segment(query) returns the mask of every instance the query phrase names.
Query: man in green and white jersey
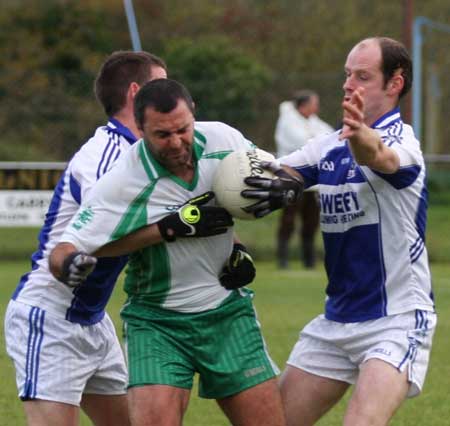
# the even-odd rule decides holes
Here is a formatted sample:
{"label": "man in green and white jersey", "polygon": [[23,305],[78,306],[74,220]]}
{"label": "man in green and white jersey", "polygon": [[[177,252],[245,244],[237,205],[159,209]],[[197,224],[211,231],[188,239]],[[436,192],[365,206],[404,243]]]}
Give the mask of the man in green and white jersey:
{"label": "man in green and white jersey", "polygon": [[[235,150],[250,149],[254,146],[238,131],[220,122],[195,122],[193,102],[189,93],[181,84],[169,79],[154,81],[144,86],[135,98],[135,118],[143,139],[134,145],[98,183],[73,219],[51,257],[52,272],[62,280],[75,285],[84,279],[96,259],[91,256],[115,255],[131,251],[125,286],[128,299],[122,311],[126,331],[130,379],[128,395],[133,425],[180,425],[187,406],[194,373],[200,374],[199,396],[216,399],[233,425],[284,425],[284,417],[275,377],[277,370],[267,353],[251,300],[252,293],[243,287],[254,279],[254,268],[250,256],[233,235],[231,216],[222,208],[214,205],[211,183],[217,166],[226,155]],[[281,200],[286,189],[280,184]]]}

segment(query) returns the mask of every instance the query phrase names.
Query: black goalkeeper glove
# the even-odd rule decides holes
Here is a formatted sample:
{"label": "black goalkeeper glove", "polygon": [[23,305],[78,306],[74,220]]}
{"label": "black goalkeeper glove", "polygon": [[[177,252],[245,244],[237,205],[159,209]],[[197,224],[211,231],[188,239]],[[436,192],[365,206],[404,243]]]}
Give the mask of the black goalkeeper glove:
{"label": "black goalkeeper glove", "polygon": [[273,179],[261,177],[246,177],[244,180],[246,184],[256,188],[243,190],[240,194],[245,198],[259,199],[258,202],[242,209],[246,212],[251,213],[257,218],[265,216],[275,210],[290,205],[295,204],[301,197],[304,185],[301,178],[291,175],[275,162],[269,162],[265,161],[260,163],[262,168],[272,171],[278,177]]}
{"label": "black goalkeeper glove", "polygon": [[235,243],[231,254],[219,277],[220,282],[223,287],[230,290],[239,288],[251,283],[254,279],[256,274],[256,270],[252,259],[250,255],[243,244]]}
{"label": "black goalkeeper glove", "polygon": [[223,207],[207,206],[203,206],[208,202],[214,198],[214,193],[210,191],[195,198],[188,200],[178,211],[167,216],[160,220],[157,224],[162,237],[169,242],[175,241],[176,237],[207,237],[225,233],[228,227],[232,226],[234,223],[230,214]]}
{"label": "black goalkeeper glove", "polygon": [[66,257],[63,263],[62,270],[62,274],[59,280],[68,286],[74,288],[79,286],[85,281],[87,277],[93,270],[97,262],[98,259],[83,252],[78,251],[73,253],[72,253]]}

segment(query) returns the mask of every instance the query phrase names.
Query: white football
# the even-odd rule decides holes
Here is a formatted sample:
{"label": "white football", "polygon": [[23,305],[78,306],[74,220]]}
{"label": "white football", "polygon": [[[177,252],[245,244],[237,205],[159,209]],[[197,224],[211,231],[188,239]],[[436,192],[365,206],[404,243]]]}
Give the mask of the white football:
{"label": "white football", "polygon": [[224,207],[233,216],[240,219],[249,220],[256,219],[253,215],[242,210],[242,208],[256,203],[258,199],[250,199],[242,197],[240,193],[246,189],[255,189],[244,183],[244,178],[250,176],[266,177],[271,179],[277,177],[271,172],[260,167],[261,161],[270,161],[274,160],[274,156],[266,151],[256,148],[256,149],[245,151],[235,151],[226,156],[220,163],[215,173],[212,188],[216,196],[216,200],[219,206]]}

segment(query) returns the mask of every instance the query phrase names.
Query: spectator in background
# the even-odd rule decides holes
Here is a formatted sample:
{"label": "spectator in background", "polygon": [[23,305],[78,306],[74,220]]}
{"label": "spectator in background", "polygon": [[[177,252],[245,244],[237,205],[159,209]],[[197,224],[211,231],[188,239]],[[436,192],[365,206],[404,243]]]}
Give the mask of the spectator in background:
{"label": "spectator in background", "polygon": [[[280,104],[278,121],[276,125],[275,136],[278,158],[289,154],[304,146],[308,140],[322,134],[334,132],[333,128],[318,117],[320,98],[315,92],[308,90],[302,90],[295,93],[292,101],[285,101]],[[314,267],[315,261],[314,238],[319,226],[319,205],[315,192],[305,192],[302,198],[297,204],[288,206],[282,210],[277,235],[277,256],[278,266],[283,269],[288,267],[289,249],[289,240],[295,228],[296,215],[300,216],[301,222],[300,237],[302,260],[305,267],[310,268]]]}
{"label": "spectator in background", "polygon": [[118,158],[134,144],[139,134],[134,119],[134,98],[141,86],[151,79],[166,77],[166,66],[160,58],[146,52],[118,51],[109,56],[102,65],[95,82],[95,93],[108,118],[107,124],[100,127],[72,158],[57,185],[39,237],[39,247],[32,257],[32,268],[21,279],[7,308],[5,319],[6,348],[14,363],[19,396],[23,402],[28,426],[72,426],[78,424],[80,404],[95,426],[125,426],[129,424],[126,393],[127,373],[123,354],[111,320],[105,309],[118,276],[127,261],[127,256],[100,259],[93,272],[83,286],[75,288],[55,279],[49,271],[48,256],[82,202],[88,195],[96,181],[110,169]]}

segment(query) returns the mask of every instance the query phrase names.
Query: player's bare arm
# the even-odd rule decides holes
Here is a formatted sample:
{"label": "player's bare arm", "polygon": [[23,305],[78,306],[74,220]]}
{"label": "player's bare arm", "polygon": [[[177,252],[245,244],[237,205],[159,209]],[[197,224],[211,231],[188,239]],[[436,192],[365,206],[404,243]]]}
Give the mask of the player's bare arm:
{"label": "player's bare arm", "polygon": [[146,226],[120,239],[107,244],[101,247],[91,255],[81,251],[74,245],[68,242],[64,242],[57,244],[50,254],[49,263],[51,273],[60,281],[71,287],[76,287],[81,284],[93,270],[97,262],[97,257],[112,257],[125,255],[150,245],[162,242],[163,240],[157,225],[156,224]]}
{"label": "player's bare arm", "polygon": [[340,139],[349,139],[351,149],[357,164],[367,166],[374,170],[384,173],[394,173],[398,170],[400,162],[398,155],[394,150],[386,146],[382,141],[378,133],[365,124],[364,119],[364,89],[361,86],[354,91],[349,99],[344,99],[342,105],[344,113],[343,120],[343,127]]}
{"label": "player's bare arm", "polygon": [[101,247],[93,253],[93,256],[100,257],[110,257],[119,256],[142,249],[149,246],[163,242],[163,240],[157,224],[151,224],[143,227],[115,241],[113,241]]}
{"label": "player's bare arm", "polygon": [[51,273],[57,278],[61,276],[62,272],[62,266],[66,257],[77,251],[77,249],[74,245],[70,243],[65,242],[63,243],[58,243],[52,251],[49,260],[49,265]]}

